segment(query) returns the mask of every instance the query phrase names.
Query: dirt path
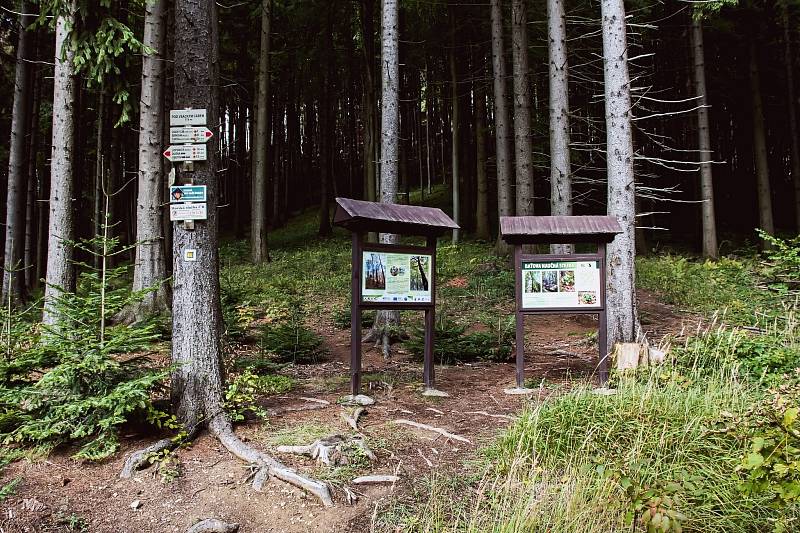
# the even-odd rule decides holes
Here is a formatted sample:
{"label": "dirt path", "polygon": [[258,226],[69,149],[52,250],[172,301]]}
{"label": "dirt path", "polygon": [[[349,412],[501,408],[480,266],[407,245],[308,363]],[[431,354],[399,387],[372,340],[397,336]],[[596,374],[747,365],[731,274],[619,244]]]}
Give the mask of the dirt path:
{"label": "dirt path", "polygon": [[[378,456],[369,473],[396,474],[402,479],[396,485],[359,488],[360,498],[354,506],[341,503],[327,510],[298,490],[275,480],[268,483],[264,493],[254,493],[247,480],[251,472],[209,436],[202,436],[189,447],[178,452],[180,474],[167,483],[151,471],[142,471],[132,480],[121,480],[118,476],[126,454],[151,442],[152,436],[126,435],[120,453],[103,465],[83,464],[70,460],[68,450],[34,462],[21,461],[5,469],[3,481],[22,476],[17,492],[0,505],[0,533],[66,531],[117,532],[182,532],[198,520],[211,517],[241,524],[241,532],[369,532],[376,504],[409,489],[411,483],[437,469],[456,468],[480,446],[491,441],[527,403],[564,390],[593,373],[597,359],[588,335],[596,328],[596,319],[585,315],[576,317],[556,316],[529,319],[526,332],[526,376],[540,391],[531,397],[507,396],[502,391],[513,384],[514,365],[481,363],[437,368],[437,387],[451,394],[449,398],[426,398],[420,395],[421,367],[401,352],[388,363],[372,348],[364,353],[365,391],[377,400],[359,424]],[[285,396],[270,398],[264,405],[269,409],[306,404],[302,396],[330,401],[323,409],[287,413],[271,417],[268,424],[250,423],[237,427],[237,433],[259,448],[270,449],[270,437],[278,432],[311,426],[346,433],[337,399],[348,392],[349,333],[327,326],[323,331],[332,356],[322,364],[292,368],[299,386]],[[641,307],[651,339],[680,332],[685,324],[691,329],[697,320],[655,301],[650,294],[642,293]],[[398,417],[446,429],[471,441],[467,444],[390,422]],[[315,468],[311,460],[281,455],[281,459],[309,473]]]}

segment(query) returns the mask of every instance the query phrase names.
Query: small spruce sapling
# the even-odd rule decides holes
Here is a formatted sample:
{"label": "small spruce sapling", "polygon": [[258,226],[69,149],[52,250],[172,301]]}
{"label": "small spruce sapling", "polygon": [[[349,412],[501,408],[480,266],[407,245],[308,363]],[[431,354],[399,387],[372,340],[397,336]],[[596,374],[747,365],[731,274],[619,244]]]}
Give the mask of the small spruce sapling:
{"label": "small spruce sapling", "polygon": [[148,368],[143,353],[157,338],[155,325],[146,323],[129,326],[111,324],[111,318],[124,307],[142,296],[143,292],[131,292],[124,280],[126,266],[109,268],[109,258],[126,251],[115,237],[109,237],[110,225],[103,225],[103,235],[70,245],[90,256],[99,256],[98,269],[86,261],[75,264],[81,272],[75,293],[61,290],[53,304],[61,318],[56,327],[44,327],[37,342],[28,343],[29,349],[20,357],[28,366],[18,370],[16,383],[6,377],[0,392],[0,406],[14,409],[14,423],[0,429],[0,438],[4,444],[17,443],[49,448],[68,443],[77,443],[79,447],[74,458],[100,461],[118,449],[118,427],[135,415],[142,415],[151,422],[163,422],[168,417],[154,408],[150,394],[167,376],[167,370]]}

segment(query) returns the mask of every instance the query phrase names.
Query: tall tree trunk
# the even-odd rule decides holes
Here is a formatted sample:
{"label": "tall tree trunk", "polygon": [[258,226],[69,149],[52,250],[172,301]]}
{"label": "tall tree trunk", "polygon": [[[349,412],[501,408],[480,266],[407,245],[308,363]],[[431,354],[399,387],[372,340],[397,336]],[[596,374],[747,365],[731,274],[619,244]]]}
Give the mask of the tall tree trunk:
{"label": "tall tree trunk", "polygon": [[39,143],[39,111],[41,104],[41,93],[42,79],[34,71],[32,81],[34,86],[31,110],[29,118],[29,137],[27,163],[27,172],[28,180],[27,184],[25,218],[25,228],[23,262],[25,269],[24,275],[26,293],[36,286],[36,269],[35,260],[37,245],[36,239],[37,235],[37,189],[39,185],[38,161]]}
{"label": "tall tree trunk", "polygon": [[333,3],[329,3],[327,9],[327,27],[325,33],[326,46],[322,56],[325,64],[323,78],[322,97],[323,103],[320,110],[320,121],[321,137],[320,141],[321,179],[318,235],[324,237],[332,234],[329,205],[329,199],[332,182],[335,178],[333,159],[333,154],[335,150],[335,132],[336,110],[335,65],[333,30]]}
{"label": "tall tree trunk", "polygon": [[73,161],[75,126],[75,106],[77,86],[73,63],[75,54],[68,43],[71,29],[75,27],[76,0],[71,0],[65,13],[58,17],[56,27],[53,112],[51,174],[49,209],[48,246],[43,324],[57,329],[61,318],[53,306],[61,291],[72,291],[74,284],[74,267],[72,263],[73,251],[70,243],[74,236],[72,200],[73,196]]}
{"label": "tall tree trunk", "polygon": [[512,0],[512,42],[514,93],[514,127],[516,170],[516,216],[534,215],[534,200],[531,131],[531,114],[530,91],[526,4],[524,0]]}
{"label": "tall tree trunk", "polygon": [[[504,54],[503,29],[503,20],[501,4],[501,0],[491,0],[492,50],[495,132],[496,148],[497,183],[498,217],[514,215],[514,197],[512,191],[512,163],[509,143],[510,139],[510,123],[507,96],[506,65]],[[498,252],[507,254],[510,248],[500,237],[498,232],[497,246]]]}
{"label": "tall tree trunk", "polygon": [[707,92],[705,76],[704,49],[702,23],[698,18],[692,17],[691,38],[694,74],[695,94],[697,98],[698,147],[700,154],[701,194],[702,204],[702,256],[716,259],[718,254],[717,234],[716,230],[712,166],[712,155],[707,100]]}
{"label": "tall tree trunk", "polygon": [[477,183],[475,236],[479,239],[490,240],[488,202],[489,190],[486,163],[486,95],[482,80],[477,80],[474,94],[475,108],[476,152],[476,179]]}
{"label": "tall tree trunk", "polygon": [[795,222],[796,229],[800,234],[800,132],[798,132],[797,113],[797,106],[794,82],[794,66],[789,19],[786,2],[781,2],[781,19],[784,43],[784,63],[786,74],[788,108],[790,131],[792,179],[794,188]]}
{"label": "tall tree trunk", "polygon": [[259,59],[257,100],[256,129],[254,141],[255,167],[253,178],[253,183],[251,227],[251,258],[253,263],[258,264],[269,261],[267,238],[267,199],[268,163],[267,147],[269,143],[268,132],[270,63],[269,56],[270,36],[271,0],[262,0],[261,13],[261,37]]}
{"label": "tall tree trunk", "polygon": [[[452,110],[451,117],[451,164],[452,172],[451,179],[453,219],[457,225],[461,223],[460,210],[460,184],[461,178],[459,166],[460,154],[459,156],[460,144],[459,101],[457,68],[455,52],[456,34],[456,26],[454,9],[452,5],[450,9],[451,29],[451,37],[449,53],[449,62]],[[458,244],[460,229],[452,229],[452,243]]]}
{"label": "tall tree trunk", "polygon": [[[568,67],[566,28],[563,0],[548,0],[547,4],[549,47],[549,121],[550,147],[551,215],[572,215],[572,180],[570,154]],[[572,253],[574,246],[566,244],[551,245],[551,253]]]}
{"label": "tall tree trunk", "polygon": [[[399,69],[398,0],[382,0],[382,26],[381,41],[382,45],[381,156],[380,202],[392,204],[396,203],[398,188],[398,159],[400,132],[399,115]],[[377,311],[375,322],[369,335],[363,341],[381,341],[384,358],[388,358],[390,354],[390,331],[393,325],[399,324],[399,311]],[[396,244],[397,234],[380,234],[380,242],[387,244]]]}
{"label": "tall tree trunk", "polygon": [[768,234],[774,234],[774,228],[772,208],[771,189],[769,177],[768,159],[765,126],[758,60],[758,51],[755,40],[756,36],[751,36],[749,47],[749,70],[750,92],[752,100],[754,157],[757,185],[757,194],[759,218],[759,227]]}
{"label": "tall tree trunk", "polygon": [[362,55],[364,64],[363,73],[363,93],[362,116],[364,131],[364,145],[362,154],[363,160],[364,182],[364,198],[369,201],[376,201],[376,167],[375,163],[377,120],[376,114],[377,110],[375,63],[374,18],[375,0],[361,0],[360,8],[362,40]]}
{"label": "tall tree trunk", "polygon": [[0,301],[7,302],[9,297],[15,300],[21,300],[24,294],[25,277],[23,259],[25,244],[25,203],[27,190],[26,177],[26,148],[30,124],[31,70],[28,62],[31,58],[33,33],[27,30],[34,20],[34,16],[26,14],[31,11],[29,2],[20,2],[20,19],[15,74],[14,100],[13,104],[8,174],[5,228],[3,276]]}
{"label": "tall tree trunk", "polygon": [[125,322],[133,322],[168,311],[169,305],[166,264],[161,217],[161,202],[163,191],[163,182],[161,146],[164,130],[164,92],[165,0],[158,0],[153,3],[148,3],[145,9],[144,44],[156,52],[143,57],[138,165],[139,170],[136,221],[136,249],[133,290],[137,291],[152,288],[141,301],[123,313]]}
{"label": "tall tree trunk", "polygon": [[637,305],[635,291],[635,195],[634,160],[631,115],[630,80],[628,70],[627,45],[624,0],[601,0],[607,151],[608,201],[608,215],[616,217],[623,230],[608,247],[607,310],[608,336],[609,347],[618,342],[634,342],[638,332]]}

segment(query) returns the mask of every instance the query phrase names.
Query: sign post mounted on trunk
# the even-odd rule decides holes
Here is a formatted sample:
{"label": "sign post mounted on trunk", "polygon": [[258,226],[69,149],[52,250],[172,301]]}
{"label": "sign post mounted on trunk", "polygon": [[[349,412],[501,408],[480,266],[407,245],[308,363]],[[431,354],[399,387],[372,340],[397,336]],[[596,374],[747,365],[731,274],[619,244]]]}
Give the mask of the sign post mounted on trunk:
{"label": "sign post mounted on trunk", "polygon": [[[514,246],[516,321],[516,388],[505,390],[510,394],[523,394],[530,391],[524,387],[524,316],[529,315],[554,314],[595,314],[599,315],[598,340],[599,350],[598,373],[601,384],[606,382],[608,375],[606,331],[606,246],[622,229],[615,217],[603,216],[520,216],[516,217],[501,217],[500,222],[502,239]],[[583,243],[596,245],[596,252],[558,255],[548,254],[531,255],[523,253],[523,245],[540,244],[566,244]]]}
{"label": "sign post mounted on trunk", "polygon": [[[352,232],[351,325],[351,388],[353,396],[359,393],[361,382],[361,319],[363,309],[400,310],[422,310],[425,314],[425,334],[423,379],[426,395],[446,395],[436,391],[433,357],[435,314],[436,237],[459,227],[454,221],[439,209],[425,207],[389,204],[337,198],[337,208],[333,224],[344,227]],[[370,232],[388,233],[426,237],[425,246],[410,246],[366,243],[363,236]]]}

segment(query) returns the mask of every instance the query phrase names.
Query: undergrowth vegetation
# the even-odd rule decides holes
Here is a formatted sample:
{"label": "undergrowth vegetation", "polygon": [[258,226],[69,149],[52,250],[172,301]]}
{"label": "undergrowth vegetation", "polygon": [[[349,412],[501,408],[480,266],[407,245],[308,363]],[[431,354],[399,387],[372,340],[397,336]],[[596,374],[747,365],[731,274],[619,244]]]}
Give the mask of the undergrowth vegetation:
{"label": "undergrowth vegetation", "polygon": [[675,339],[666,365],[613,376],[614,394],[599,394],[587,384],[528,407],[502,436],[460,474],[431,476],[426,482],[429,493],[422,490],[384,509],[382,524],[388,529],[425,532],[632,531],[797,531],[800,527],[800,348],[797,318],[797,284],[800,279],[800,242],[764,237],[772,246],[766,257],[726,258],[712,263],[675,256],[639,259],[637,266],[639,286],[658,292],[665,301],[712,317],[683,339]]}
{"label": "undergrowth vegetation", "polygon": [[[100,460],[114,453],[118,447],[118,427],[135,416],[159,424],[168,421],[169,416],[153,407],[152,393],[165,379],[168,369],[154,369],[149,363],[146,352],[158,338],[156,324],[142,323],[132,326],[112,325],[112,317],[141,297],[141,293],[132,293],[122,281],[126,267],[104,270],[80,263],[81,272],[75,293],[60,291],[52,304],[61,318],[53,327],[38,326],[31,320],[25,328],[19,321],[31,318],[5,313],[6,331],[16,331],[15,340],[6,345],[6,356],[0,363],[0,438],[4,445],[22,445],[46,451],[63,444],[74,443],[79,446],[73,455],[77,459]],[[118,244],[116,239],[97,239],[74,245],[89,254],[113,253]]]}

